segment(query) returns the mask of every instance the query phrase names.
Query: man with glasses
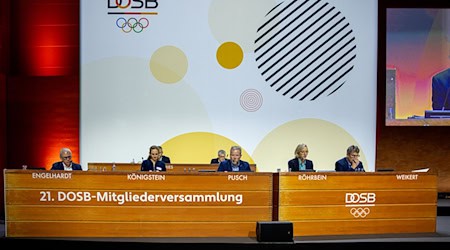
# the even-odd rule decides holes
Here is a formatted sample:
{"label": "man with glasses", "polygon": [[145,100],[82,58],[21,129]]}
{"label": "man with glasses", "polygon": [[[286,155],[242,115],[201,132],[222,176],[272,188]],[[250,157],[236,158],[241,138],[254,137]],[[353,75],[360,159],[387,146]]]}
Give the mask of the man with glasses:
{"label": "man with glasses", "polygon": [[352,145],[347,148],[347,156],[335,162],[335,170],[338,171],[352,171],[365,172],[362,162],[359,159],[359,151],[360,153],[359,147],[355,145]]}
{"label": "man with glasses", "polygon": [[60,157],[61,161],[53,163],[52,166],[51,170],[63,170],[67,171],[78,170],[82,170],[82,169],[81,165],[73,162],[72,159],[72,153],[70,149],[68,148],[62,148],[60,151]]}
{"label": "man with glasses", "polygon": [[221,148],[218,152],[218,157],[216,158],[211,159],[210,164],[220,164],[220,162],[227,160],[226,157],[226,151],[222,149]]}

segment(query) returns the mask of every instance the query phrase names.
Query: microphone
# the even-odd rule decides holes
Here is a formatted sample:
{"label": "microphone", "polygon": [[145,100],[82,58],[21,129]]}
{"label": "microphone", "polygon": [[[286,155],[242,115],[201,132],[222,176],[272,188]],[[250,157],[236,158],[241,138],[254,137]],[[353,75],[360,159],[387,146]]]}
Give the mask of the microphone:
{"label": "microphone", "polygon": [[442,111],[445,110],[446,105],[448,97],[450,90],[450,85],[447,90],[445,99],[442,107]]}

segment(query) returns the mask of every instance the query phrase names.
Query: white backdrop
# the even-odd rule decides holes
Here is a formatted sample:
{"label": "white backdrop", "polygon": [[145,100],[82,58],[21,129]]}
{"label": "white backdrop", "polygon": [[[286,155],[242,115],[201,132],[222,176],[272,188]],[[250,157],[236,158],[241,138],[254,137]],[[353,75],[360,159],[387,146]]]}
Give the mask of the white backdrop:
{"label": "white backdrop", "polygon": [[278,168],[285,169],[289,159],[294,157],[294,149],[299,142],[308,144],[310,151],[309,158],[313,160],[316,169],[334,169],[334,162],[345,155],[346,148],[353,144],[359,144],[366,171],[374,171],[375,165],[377,20],[377,0],[284,1],[264,0],[209,0],[187,1],[171,0],[149,1],[125,1],[118,7],[115,0],[81,0],[81,87],[80,162],[85,170],[88,162],[129,162],[147,157],[149,145],[162,145],[174,163],[209,163],[219,148],[229,149],[229,145],[238,144],[245,150],[244,160],[256,163],[259,171],[274,171]]}

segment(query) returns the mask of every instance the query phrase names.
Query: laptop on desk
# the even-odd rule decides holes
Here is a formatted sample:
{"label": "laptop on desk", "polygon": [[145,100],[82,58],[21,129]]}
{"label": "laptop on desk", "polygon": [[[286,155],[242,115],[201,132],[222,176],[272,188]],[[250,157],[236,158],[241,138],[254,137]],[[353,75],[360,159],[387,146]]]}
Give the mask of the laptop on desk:
{"label": "laptop on desk", "polygon": [[199,169],[198,172],[216,172],[216,170],[210,169]]}
{"label": "laptop on desk", "polygon": [[395,170],[392,168],[379,168],[381,169],[376,169],[376,172],[392,172]]}
{"label": "laptop on desk", "polygon": [[425,110],[425,118],[450,118],[450,110]]}

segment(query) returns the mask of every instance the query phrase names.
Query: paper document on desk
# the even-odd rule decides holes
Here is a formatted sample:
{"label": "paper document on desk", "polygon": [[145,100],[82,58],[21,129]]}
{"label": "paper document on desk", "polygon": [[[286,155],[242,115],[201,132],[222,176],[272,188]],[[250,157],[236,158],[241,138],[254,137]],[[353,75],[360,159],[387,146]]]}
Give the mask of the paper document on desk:
{"label": "paper document on desk", "polygon": [[422,169],[412,170],[412,172],[428,172],[429,170],[429,168],[424,168]]}

